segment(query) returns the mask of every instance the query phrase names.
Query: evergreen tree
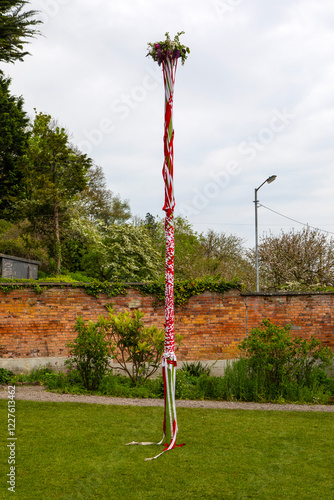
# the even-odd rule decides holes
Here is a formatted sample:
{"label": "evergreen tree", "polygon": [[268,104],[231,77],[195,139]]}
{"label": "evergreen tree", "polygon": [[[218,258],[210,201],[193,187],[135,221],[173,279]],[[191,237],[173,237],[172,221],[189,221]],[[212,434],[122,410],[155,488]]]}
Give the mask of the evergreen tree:
{"label": "evergreen tree", "polygon": [[33,27],[42,22],[33,17],[38,13],[33,10],[24,10],[24,7],[30,2],[21,0],[4,0],[0,2],[0,61],[7,63],[13,63],[18,60],[22,61],[25,56],[29,54],[28,52],[24,50],[24,46],[30,39],[40,32]]}
{"label": "evergreen tree", "polygon": [[27,148],[29,135],[27,131],[29,120],[26,114],[23,110],[23,101],[22,97],[16,97],[11,95],[9,89],[11,79],[0,76],[0,183],[1,187],[0,204],[0,219],[4,219],[15,220],[16,214],[13,205],[22,195],[22,171],[19,165],[20,159]]}

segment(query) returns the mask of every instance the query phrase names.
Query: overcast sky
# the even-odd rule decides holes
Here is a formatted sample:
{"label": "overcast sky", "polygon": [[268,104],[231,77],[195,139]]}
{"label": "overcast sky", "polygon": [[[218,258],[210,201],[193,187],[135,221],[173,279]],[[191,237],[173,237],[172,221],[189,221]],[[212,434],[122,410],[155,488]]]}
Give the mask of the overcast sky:
{"label": "overcast sky", "polygon": [[[11,93],[24,96],[25,110],[33,117],[33,109],[50,114],[72,134],[72,141],[102,167],[111,190],[130,202],[132,214],[144,217],[147,212],[163,217],[164,188],[162,179],[163,147],[164,95],[161,68],[150,58],[146,58],[147,43],[162,40],[167,30],[173,38],[178,31],[185,31],[180,40],[192,50],[185,65],[177,68],[174,101],[175,159],[174,163],[176,204],[175,213],[185,215],[199,233],[210,228],[243,237],[247,246],[254,246],[254,190],[271,175],[278,175],[275,182],[264,185],[257,194],[261,204],[288,217],[334,233],[334,91],[334,0],[104,0],[33,0],[30,7],[40,11],[42,36],[32,41],[26,61],[2,67],[12,79]],[[294,227],[299,230],[303,227],[260,206],[259,211],[259,233],[287,231]]]}

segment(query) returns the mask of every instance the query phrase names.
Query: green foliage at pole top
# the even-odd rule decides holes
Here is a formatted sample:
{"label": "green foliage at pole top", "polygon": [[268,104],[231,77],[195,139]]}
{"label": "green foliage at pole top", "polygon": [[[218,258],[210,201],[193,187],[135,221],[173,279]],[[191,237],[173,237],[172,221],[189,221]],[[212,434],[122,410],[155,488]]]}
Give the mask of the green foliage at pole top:
{"label": "green foliage at pole top", "polygon": [[24,45],[29,42],[27,39],[32,38],[40,32],[33,27],[41,23],[41,21],[33,17],[38,13],[34,10],[26,11],[22,10],[30,2],[22,0],[7,0],[0,2],[0,61],[4,61],[6,63],[13,63],[18,60],[22,61],[24,57],[30,53],[24,50]]}
{"label": "green foliage at pole top", "polygon": [[175,61],[180,58],[183,65],[188,56],[190,49],[186,46],[180,43],[179,37],[185,32],[183,31],[177,33],[173,40],[171,40],[168,32],[165,33],[165,40],[157,42],[152,43],[148,43],[148,53],[146,57],[151,56],[154,61],[158,62],[159,66],[164,62],[168,61]]}

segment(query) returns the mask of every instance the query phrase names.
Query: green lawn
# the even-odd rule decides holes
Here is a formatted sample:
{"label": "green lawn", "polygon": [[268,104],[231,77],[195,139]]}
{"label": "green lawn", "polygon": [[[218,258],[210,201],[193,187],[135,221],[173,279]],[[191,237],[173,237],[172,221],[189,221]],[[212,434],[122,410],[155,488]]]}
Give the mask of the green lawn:
{"label": "green lawn", "polygon": [[[17,400],[16,405],[17,436],[16,455],[16,494],[8,492],[6,484],[8,470],[7,451],[1,454],[1,477],[0,498],[15,498],[19,500],[77,499],[229,499],[298,499],[327,500],[334,499],[334,413],[228,410],[178,409],[179,442],[185,442],[186,446],[174,450],[153,461],[145,462],[144,458],[154,456],[161,448],[154,446],[123,446],[131,440],[160,440],[163,414],[163,408],[129,407],[73,403],[42,403]],[[6,444],[7,430],[7,401],[0,401],[2,443]]]}

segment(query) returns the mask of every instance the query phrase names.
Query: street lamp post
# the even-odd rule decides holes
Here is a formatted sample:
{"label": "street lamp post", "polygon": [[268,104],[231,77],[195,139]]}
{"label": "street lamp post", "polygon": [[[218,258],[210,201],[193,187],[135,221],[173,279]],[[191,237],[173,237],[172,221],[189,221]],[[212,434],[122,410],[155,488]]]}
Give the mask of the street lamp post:
{"label": "street lamp post", "polygon": [[275,180],[277,176],[275,175],[271,175],[273,176],[268,177],[259,187],[255,189],[255,202],[254,200],[255,206],[255,240],[256,262],[256,292],[259,292],[259,274],[258,255],[258,212],[257,214],[258,206],[257,191],[266,183],[270,184],[271,183]]}

